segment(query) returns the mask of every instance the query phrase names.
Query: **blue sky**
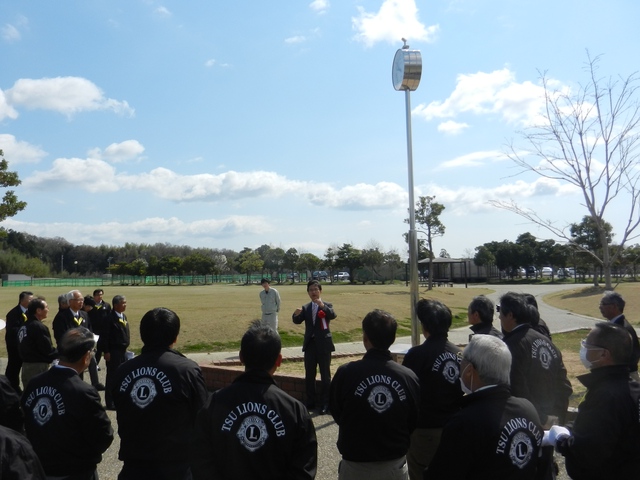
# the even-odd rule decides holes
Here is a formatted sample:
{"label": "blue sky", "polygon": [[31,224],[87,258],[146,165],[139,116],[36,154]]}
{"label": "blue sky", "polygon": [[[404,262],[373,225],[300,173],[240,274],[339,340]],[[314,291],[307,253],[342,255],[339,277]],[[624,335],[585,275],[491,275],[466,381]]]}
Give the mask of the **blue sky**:
{"label": "blue sky", "polygon": [[[74,244],[168,243],[240,250],[265,244],[323,255],[327,247],[349,242],[360,248],[375,246],[406,255],[402,237],[408,205],[404,94],[391,88],[391,63],[403,37],[422,54],[424,68],[420,88],[411,94],[415,195],[432,195],[447,208],[441,218],[448,230],[433,246],[436,253],[443,247],[453,256],[462,256],[487,241],[509,239],[527,231],[542,238],[552,238],[547,232],[487,203],[491,199],[514,200],[561,225],[581,220],[580,194],[566,185],[520,173],[504,155],[505,147],[540,109],[540,71],[567,89],[585,79],[586,48],[594,55],[602,54],[600,73],[626,76],[638,69],[640,3],[633,0],[535,0],[316,0],[234,1],[70,0],[61,2],[4,0],[0,5],[0,148],[23,182],[16,193],[29,207],[1,225],[44,237],[62,236]],[[606,219],[619,230],[625,217]]]}

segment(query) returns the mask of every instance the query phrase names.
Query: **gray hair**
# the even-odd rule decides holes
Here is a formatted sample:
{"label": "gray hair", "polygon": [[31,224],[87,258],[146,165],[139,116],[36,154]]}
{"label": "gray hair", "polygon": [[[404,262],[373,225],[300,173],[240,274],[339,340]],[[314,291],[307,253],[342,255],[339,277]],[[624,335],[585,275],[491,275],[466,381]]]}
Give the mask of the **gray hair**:
{"label": "gray hair", "polygon": [[618,292],[609,291],[604,293],[602,300],[604,300],[608,303],[614,304],[620,312],[623,312],[625,307],[626,302],[623,298]]}
{"label": "gray hair", "polygon": [[463,352],[463,359],[472,364],[476,370],[481,380],[485,385],[500,384],[509,385],[512,356],[506,344],[499,338],[489,335],[474,335]]}
{"label": "gray hair", "polygon": [[117,295],[113,297],[112,301],[112,305],[115,306],[120,304],[126,300],[126,297],[122,295]]}

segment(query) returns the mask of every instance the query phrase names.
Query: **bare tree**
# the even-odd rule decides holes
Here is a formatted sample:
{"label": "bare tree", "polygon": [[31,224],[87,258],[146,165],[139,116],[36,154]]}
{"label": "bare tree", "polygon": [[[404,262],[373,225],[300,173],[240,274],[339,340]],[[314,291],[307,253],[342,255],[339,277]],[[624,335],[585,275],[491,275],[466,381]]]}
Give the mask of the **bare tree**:
{"label": "bare tree", "polygon": [[[507,156],[524,171],[534,172],[542,177],[568,183],[580,189],[583,197],[583,205],[597,228],[603,247],[600,254],[587,250],[603,268],[606,289],[611,289],[611,267],[628,241],[638,236],[633,234],[640,223],[640,170],[638,149],[640,137],[640,103],[637,97],[640,78],[636,72],[627,77],[607,78],[598,77],[599,56],[592,58],[587,51],[586,69],[589,80],[574,91],[557,88],[545,74],[541,74],[545,104],[541,122],[519,133],[530,147],[526,153],[512,144],[508,146]],[[541,226],[579,248],[571,238],[568,224],[560,226],[552,220],[541,218],[535,211],[522,207],[511,201],[490,201],[494,206],[511,211]],[[626,212],[626,222],[618,236],[620,248],[612,249],[607,239],[605,216],[611,208]]]}

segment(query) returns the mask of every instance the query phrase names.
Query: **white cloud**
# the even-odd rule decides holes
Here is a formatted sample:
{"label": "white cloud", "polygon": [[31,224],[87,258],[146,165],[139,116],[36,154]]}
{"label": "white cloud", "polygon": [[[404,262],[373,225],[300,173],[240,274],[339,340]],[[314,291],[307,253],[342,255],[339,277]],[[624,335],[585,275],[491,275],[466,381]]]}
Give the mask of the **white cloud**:
{"label": "white cloud", "polygon": [[328,185],[319,185],[308,194],[311,202],[318,205],[322,205],[330,207],[349,210],[372,209],[383,209],[396,208],[407,203],[408,195],[405,189],[397,184],[389,182],[380,182],[374,185],[366,184],[358,184],[344,187],[338,190]]}
{"label": "white cloud", "polygon": [[[311,204],[347,210],[374,209],[394,209],[407,203],[407,192],[396,183],[381,182],[374,185],[366,184],[357,184],[336,189],[329,184],[292,180],[273,172],[260,171],[244,172],[228,171],[217,175],[209,174],[182,175],[166,168],[159,167],[147,172],[137,174],[117,173],[115,167],[98,158],[81,159],[75,158],[60,158],[55,160],[50,170],[36,172],[22,182],[26,189],[51,190],[72,185],[90,192],[105,191],[134,190],[138,192],[148,191],[159,198],[176,202],[211,202],[249,199],[259,197],[277,198],[286,195],[303,193]],[[121,154],[121,144],[114,144],[114,154]],[[90,153],[100,154],[100,150],[96,149]],[[125,152],[136,151],[133,147]]]}
{"label": "white cloud", "polygon": [[98,148],[90,150],[88,153],[89,157],[95,159],[101,159],[111,163],[119,163],[137,159],[145,150],[144,146],[136,140],[127,140],[120,143],[113,143],[110,145],[103,151]]}
{"label": "white cloud", "polygon": [[79,189],[84,189],[92,193],[117,191],[119,187],[116,183],[115,169],[104,161],[93,159],[86,160],[77,158],[59,158],[54,161],[51,169],[47,171],[37,171],[23,181],[24,187],[28,189],[51,190],[73,187]]}
{"label": "white cloud", "polygon": [[0,34],[4,40],[11,43],[17,41],[21,39],[21,35],[18,29],[14,26],[10,24],[5,24],[0,30]]}
{"label": "white cloud", "polygon": [[204,65],[209,68],[214,66],[216,64],[216,60],[214,59],[208,59],[205,63]]}
{"label": "white cloud", "polygon": [[363,7],[358,7],[359,15],[352,18],[352,27],[357,33],[354,38],[369,47],[379,42],[384,41],[394,44],[400,44],[401,38],[405,38],[409,41],[433,41],[439,30],[439,25],[427,27],[418,20],[418,11],[415,0],[384,0],[378,12],[374,13],[366,12]]}
{"label": "white cloud", "polygon": [[16,82],[13,87],[5,92],[7,101],[10,105],[23,106],[29,109],[41,109],[57,111],[69,116],[82,111],[111,110],[120,114],[133,115],[134,111],[126,101],[119,101],[105,97],[103,93],[95,84],[88,80],[80,77],[57,77],[55,78],[29,79],[21,79]]}
{"label": "white cloud", "polygon": [[477,115],[490,113],[499,114],[509,123],[531,124],[536,121],[543,105],[544,100],[542,87],[527,81],[520,83],[515,82],[515,74],[508,69],[504,68],[490,73],[480,72],[473,74],[458,74],[455,91],[444,101],[434,101],[427,105],[421,104],[413,110],[414,115],[422,117],[427,120],[431,120],[435,118],[453,118],[462,113],[469,112]]}
{"label": "white cloud", "polygon": [[456,135],[460,134],[464,130],[470,126],[466,123],[462,123],[453,121],[454,120],[451,120],[440,123],[436,129],[440,132],[451,135]]}
{"label": "white cloud", "polygon": [[6,118],[15,119],[18,117],[18,112],[8,103],[4,92],[0,89],[0,121]]}
{"label": "white cloud", "polygon": [[155,9],[155,11],[156,14],[163,17],[170,17],[173,15],[172,14],[166,7],[162,6],[159,7]]}
{"label": "white cloud", "polygon": [[438,202],[445,204],[446,212],[461,216],[481,212],[493,211],[496,209],[487,202],[491,200],[500,200],[507,201],[511,199],[518,199],[522,204],[541,196],[552,196],[557,197],[573,195],[579,192],[576,187],[556,180],[544,178],[537,178],[534,182],[529,182],[518,180],[512,183],[507,183],[486,189],[479,187],[459,186],[456,190],[434,184],[423,187],[422,191],[428,191],[430,195],[435,195]]}
{"label": "white cloud", "polygon": [[11,218],[6,220],[2,223],[3,227],[44,237],[55,237],[60,236],[60,232],[64,232],[64,238],[74,244],[102,244],[107,237],[110,245],[123,244],[127,242],[142,243],[166,242],[179,244],[183,244],[186,238],[200,237],[215,238],[226,238],[238,235],[263,235],[273,231],[272,223],[265,218],[254,216],[230,216],[222,219],[209,219],[187,222],[174,217],[166,218],[154,217],[128,223],[118,222],[84,222],[74,223],[70,222],[40,223],[22,222]]}
{"label": "white cloud", "polygon": [[475,152],[457,157],[451,160],[442,163],[437,167],[439,169],[466,167],[474,167],[483,166],[489,162],[503,161],[508,159],[504,153],[500,151],[492,150],[494,151],[483,151]]}
{"label": "white cloud", "polygon": [[30,144],[24,141],[18,141],[13,135],[7,134],[0,134],[0,150],[3,150],[5,158],[9,163],[10,167],[17,164],[33,163],[37,163],[48,154],[39,147]]}
{"label": "white cloud", "polygon": [[319,14],[325,14],[328,9],[330,5],[328,0],[314,0],[309,4],[309,8],[315,12]]}
{"label": "white cloud", "polygon": [[303,43],[307,40],[305,36],[299,35],[295,36],[289,37],[284,40],[286,44],[296,44]]}

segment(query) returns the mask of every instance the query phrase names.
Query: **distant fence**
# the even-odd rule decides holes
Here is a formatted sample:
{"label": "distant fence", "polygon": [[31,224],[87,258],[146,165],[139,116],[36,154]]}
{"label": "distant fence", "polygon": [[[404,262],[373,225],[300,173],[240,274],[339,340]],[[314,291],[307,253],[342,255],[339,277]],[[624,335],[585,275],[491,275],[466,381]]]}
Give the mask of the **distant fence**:
{"label": "distant fence", "polygon": [[[239,283],[243,284],[247,282],[247,275],[229,274],[227,275],[186,275],[164,276],[148,276],[114,275],[109,278],[70,277],[64,278],[33,278],[29,280],[2,280],[2,287],[69,287],[101,286],[156,285],[203,285],[221,283]],[[260,283],[262,275],[249,275],[249,283]],[[279,277],[281,282],[291,281],[285,273]],[[302,282],[307,282],[306,276],[302,275]],[[296,276],[296,283],[301,279]]]}

